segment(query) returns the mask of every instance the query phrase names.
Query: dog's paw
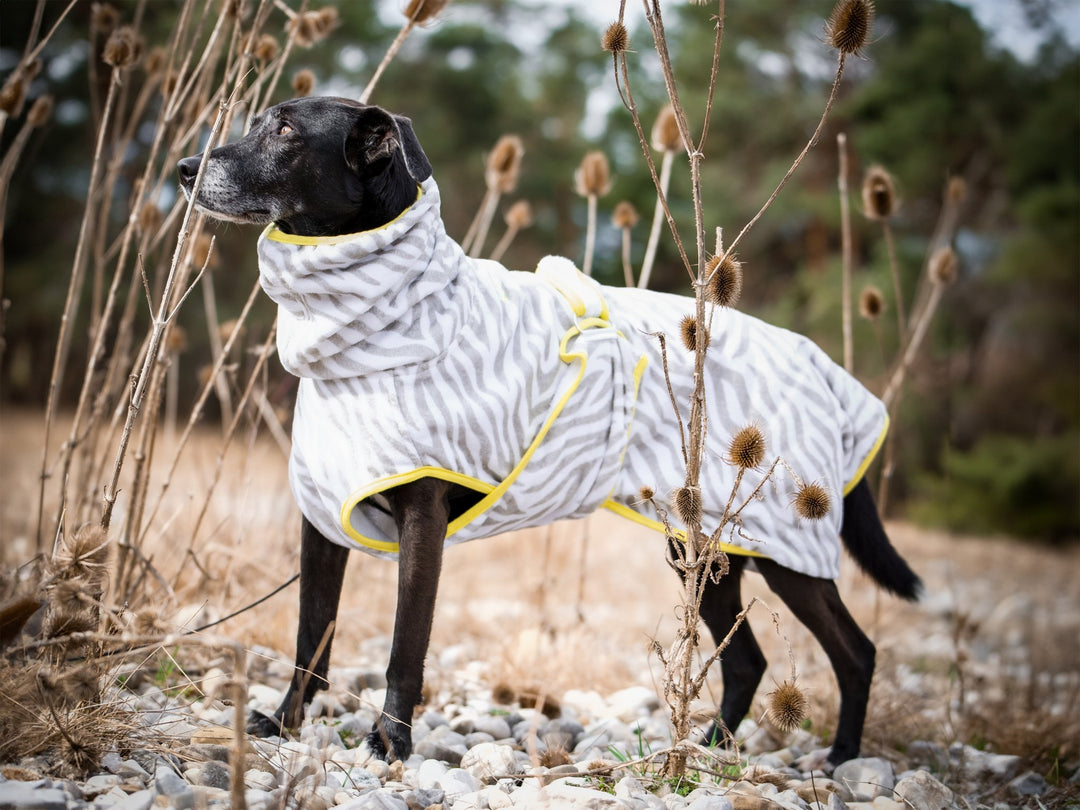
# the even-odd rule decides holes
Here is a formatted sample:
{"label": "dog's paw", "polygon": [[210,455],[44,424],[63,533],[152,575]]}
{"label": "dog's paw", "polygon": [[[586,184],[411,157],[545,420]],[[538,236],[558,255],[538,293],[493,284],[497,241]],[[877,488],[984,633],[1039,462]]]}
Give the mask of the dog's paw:
{"label": "dog's paw", "polygon": [[373,757],[388,762],[407,759],[412,752],[411,736],[407,727],[403,734],[391,729],[382,728],[380,723],[365,738],[363,748]]}
{"label": "dog's paw", "polygon": [[262,738],[277,736],[286,737],[288,733],[280,718],[252,710],[248,716],[246,730],[248,734]]}

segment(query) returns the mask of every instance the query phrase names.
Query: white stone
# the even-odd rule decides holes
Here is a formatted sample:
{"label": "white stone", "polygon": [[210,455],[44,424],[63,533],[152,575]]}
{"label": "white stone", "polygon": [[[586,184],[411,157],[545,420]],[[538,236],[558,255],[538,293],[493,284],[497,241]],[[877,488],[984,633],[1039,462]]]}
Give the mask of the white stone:
{"label": "white stone", "polygon": [[470,749],[463,757],[461,761],[461,768],[467,771],[478,779],[485,781],[493,781],[499,777],[517,774],[521,771],[515,752],[508,746],[490,742],[477,745]]}
{"label": "white stone", "polygon": [[861,799],[871,800],[879,796],[890,795],[895,784],[895,778],[892,765],[882,758],[870,757],[853,759],[838,765],[832,774],[833,779],[848,787],[856,800]]}
{"label": "white stone", "polygon": [[904,777],[897,782],[894,789],[896,799],[905,801],[921,810],[945,810],[953,804],[953,792],[929,773],[920,770]]}

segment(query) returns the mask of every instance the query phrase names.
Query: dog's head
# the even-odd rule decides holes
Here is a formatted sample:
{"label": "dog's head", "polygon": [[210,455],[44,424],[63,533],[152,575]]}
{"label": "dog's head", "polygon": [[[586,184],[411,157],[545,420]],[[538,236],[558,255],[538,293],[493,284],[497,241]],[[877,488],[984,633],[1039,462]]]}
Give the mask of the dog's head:
{"label": "dog's head", "polygon": [[243,139],[178,162],[181,187],[189,198],[202,160],[208,161],[195,205],[215,218],[263,225],[273,222],[286,233],[309,236],[346,234],[376,228],[395,218],[416,200],[417,186],[433,172],[407,118],[344,98],[310,97],[291,100],[271,107],[253,119],[250,131]]}

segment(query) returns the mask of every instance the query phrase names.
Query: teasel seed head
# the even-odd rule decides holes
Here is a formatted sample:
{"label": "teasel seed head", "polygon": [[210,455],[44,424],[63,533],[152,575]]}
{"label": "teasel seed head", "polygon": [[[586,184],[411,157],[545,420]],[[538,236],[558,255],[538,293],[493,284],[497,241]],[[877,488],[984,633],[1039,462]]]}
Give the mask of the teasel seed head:
{"label": "teasel seed head", "polygon": [[176,89],[179,82],[179,74],[174,70],[167,73],[162,80],[160,90],[163,97],[167,99],[172,97]]}
{"label": "teasel seed head", "polygon": [[111,33],[103,49],[102,58],[105,63],[117,69],[126,69],[134,65],[139,56],[141,48],[133,29],[126,25],[117,28]]}
{"label": "teasel seed head", "polygon": [[957,255],[951,246],[945,246],[936,250],[931,258],[929,266],[929,274],[931,281],[935,284],[946,286],[951,284],[957,279],[959,261]]}
{"label": "teasel seed head", "polygon": [[875,321],[882,315],[885,310],[885,301],[882,292],[875,286],[869,285],[862,290],[859,300],[859,312],[862,317],[871,321]]}
{"label": "teasel seed head", "polygon": [[53,97],[50,95],[42,95],[37,98],[32,105],[27,115],[27,122],[33,127],[40,127],[47,123],[52,114],[53,108]]}
{"label": "teasel seed head", "polygon": [[75,614],[85,609],[90,600],[86,593],[88,585],[80,576],[69,579],[62,579],[55,582],[48,590],[48,599],[50,610],[60,616],[66,616]]}
{"label": "teasel seed head", "polygon": [[155,46],[149,50],[143,64],[143,68],[148,76],[156,78],[160,76],[165,69],[168,62],[168,54],[165,48],[161,46]]}
{"label": "teasel seed head", "polygon": [[780,730],[785,733],[793,731],[799,727],[807,716],[808,708],[808,699],[794,680],[786,680],[768,695],[768,715],[773,724]]}
{"label": "teasel seed head", "polygon": [[178,354],[186,351],[188,344],[188,340],[186,330],[178,324],[173,324],[169,330],[166,342],[166,350],[170,353],[174,353]]}
{"label": "teasel seed head", "polygon": [[524,146],[521,138],[516,135],[502,135],[496,142],[487,158],[485,166],[485,181],[488,188],[501,194],[510,193],[515,189],[519,179],[521,164],[524,153]]}
{"label": "teasel seed head", "polygon": [[601,42],[603,50],[610,52],[616,55],[627,50],[629,42],[629,35],[624,23],[617,21],[610,24],[603,36]]}
{"label": "teasel seed head", "polygon": [[85,568],[103,568],[108,565],[111,549],[106,530],[97,524],[88,523],[80,527],[70,539],[65,541],[65,547],[69,550],[71,561]]}
{"label": "teasel seed head", "polygon": [[222,15],[227,19],[232,21],[245,19],[248,15],[250,11],[250,6],[246,0],[223,0]]}
{"label": "teasel seed head", "polygon": [[513,704],[517,699],[517,691],[510,685],[503,681],[498,681],[492,689],[492,701],[498,704],[505,705]]}
{"label": "teasel seed head", "polygon": [[336,25],[338,21],[338,15],[336,9],[329,7],[316,11],[308,11],[297,15],[290,19],[286,25],[287,32],[291,35],[298,46],[305,48],[310,48],[324,39]]}
{"label": "teasel seed head", "polygon": [[888,171],[880,166],[872,166],[867,172],[864,178],[862,188],[862,197],[865,216],[872,220],[881,221],[888,220],[896,211],[898,207],[898,200],[895,185],[892,177]]}
{"label": "teasel seed head", "polygon": [[[697,350],[698,340],[699,334],[697,321],[695,315],[686,315],[682,320],[680,324],[680,335],[683,343],[687,350],[693,352]],[[710,337],[707,329],[704,333],[704,347],[708,348]]]}
{"label": "teasel seed head", "polygon": [[693,522],[700,522],[702,515],[702,503],[700,487],[684,486],[674,490],[672,504],[678,517],[686,524]]}
{"label": "teasel seed head", "polygon": [[651,502],[655,496],[655,490],[651,487],[646,485],[639,488],[639,499],[643,502]]}
{"label": "teasel seed head", "polygon": [[314,72],[309,69],[301,69],[294,74],[291,85],[296,97],[300,97],[309,96],[315,88],[316,81]]}
{"label": "teasel seed head", "polygon": [[93,3],[91,7],[91,31],[104,34],[109,34],[115,29],[119,22],[120,17],[119,13],[115,7],[108,3]]}
{"label": "teasel seed head", "polygon": [[873,0],[839,0],[833,8],[826,25],[826,33],[830,45],[845,54],[859,55],[867,42],[872,28],[875,10]]}
{"label": "teasel seed head", "polygon": [[157,231],[163,221],[163,217],[162,213],[155,203],[147,201],[140,208],[137,220],[137,226],[143,234],[151,234]]}
{"label": "teasel seed head", "polygon": [[210,234],[204,233],[200,233],[194,242],[192,249],[192,261],[195,266],[199,268],[206,266],[209,270],[216,266],[217,262],[217,257],[215,252],[213,252],[215,243],[213,238]]}
{"label": "teasel seed head", "polygon": [[612,185],[610,167],[607,157],[603,152],[595,150],[586,153],[575,173],[575,182],[576,192],[582,197],[602,197],[610,191]]}
{"label": "teasel seed head", "polygon": [[436,17],[448,4],[450,0],[410,0],[404,11],[404,16],[416,24],[424,23]]}
{"label": "teasel seed head", "polygon": [[808,520],[819,520],[825,517],[829,512],[831,507],[830,496],[825,487],[817,483],[802,483],[799,487],[795,496],[794,505],[796,511],[799,516]]}
{"label": "teasel seed head", "polygon": [[0,111],[12,117],[16,117],[20,114],[25,101],[30,80],[24,71],[17,69],[8,77],[0,91]]}
{"label": "teasel seed head", "polygon": [[314,13],[316,17],[315,23],[321,39],[328,35],[333,29],[337,27],[340,21],[340,17],[337,8],[331,6],[327,6],[320,9]]}
{"label": "teasel seed head", "polygon": [[760,466],[765,459],[766,447],[765,437],[759,427],[755,425],[748,425],[735,434],[731,441],[729,449],[730,462],[743,469],[754,469]]}
{"label": "teasel seed head", "polygon": [[100,675],[96,668],[88,663],[81,666],[64,670],[61,675],[59,684],[66,698],[76,703],[82,703],[96,701],[100,696],[101,692]]}
{"label": "teasel seed head", "polygon": [[532,209],[530,203],[526,200],[517,200],[507,210],[504,216],[504,221],[508,228],[516,230],[521,230],[530,227],[534,221]]}
{"label": "teasel seed head", "polygon": [[238,327],[240,330],[240,336],[244,335],[244,326],[236,319],[230,319],[220,324],[218,328],[220,338],[223,343],[227,342]]}
{"label": "teasel seed head", "polygon": [[633,204],[627,201],[621,201],[616,206],[612,215],[612,222],[615,227],[621,229],[632,229],[640,220],[639,214]]}
{"label": "teasel seed head", "polygon": [[663,152],[675,152],[681,148],[682,142],[674,109],[671,105],[665,105],[658,115],[651,132],[651,141],[653,148]]}
{"label": "teasel seed head", "polygon": [[262,34],[254,46],[253,53],[256,59],[265,63],[273,60],[278,54],[280,49],[279,44],[276,38],[269,34]]}
{"label": "teasel seed head", "polygon": [[704,277],[706,281],[705,293],[707,300],[718,306],[731,307],[738,301],[742,287],[742,269],[741,262],[732,254],[723,257],[715,256],[706,263]]}
{"label": "teasel seed head", "polygon": [[955,176],[950,178],[947,185],[946,194],[948,200],[956,204],[963,202],[967,195],[967,182],[961,177]]}

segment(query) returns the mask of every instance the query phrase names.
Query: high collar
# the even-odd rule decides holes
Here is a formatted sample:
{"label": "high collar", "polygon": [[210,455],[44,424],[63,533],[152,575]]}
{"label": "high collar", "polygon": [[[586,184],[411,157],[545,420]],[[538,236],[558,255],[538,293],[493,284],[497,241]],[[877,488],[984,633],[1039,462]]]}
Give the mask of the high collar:
{"label": "high collar", "polygon": [[430,360],[443,352],[464,319],[469,302],[455,290],[465,258],[459,246],[446,235],[441,219],[439,189],[432,178],[420,185],[417,201],[394,220],[379,229],[341,236],[305,237],[286,234],[270,225],[260,237],[258,245],[261,285],[278,307],[278,350],[285,369],[298,376],[322,379],[355,377]]}

